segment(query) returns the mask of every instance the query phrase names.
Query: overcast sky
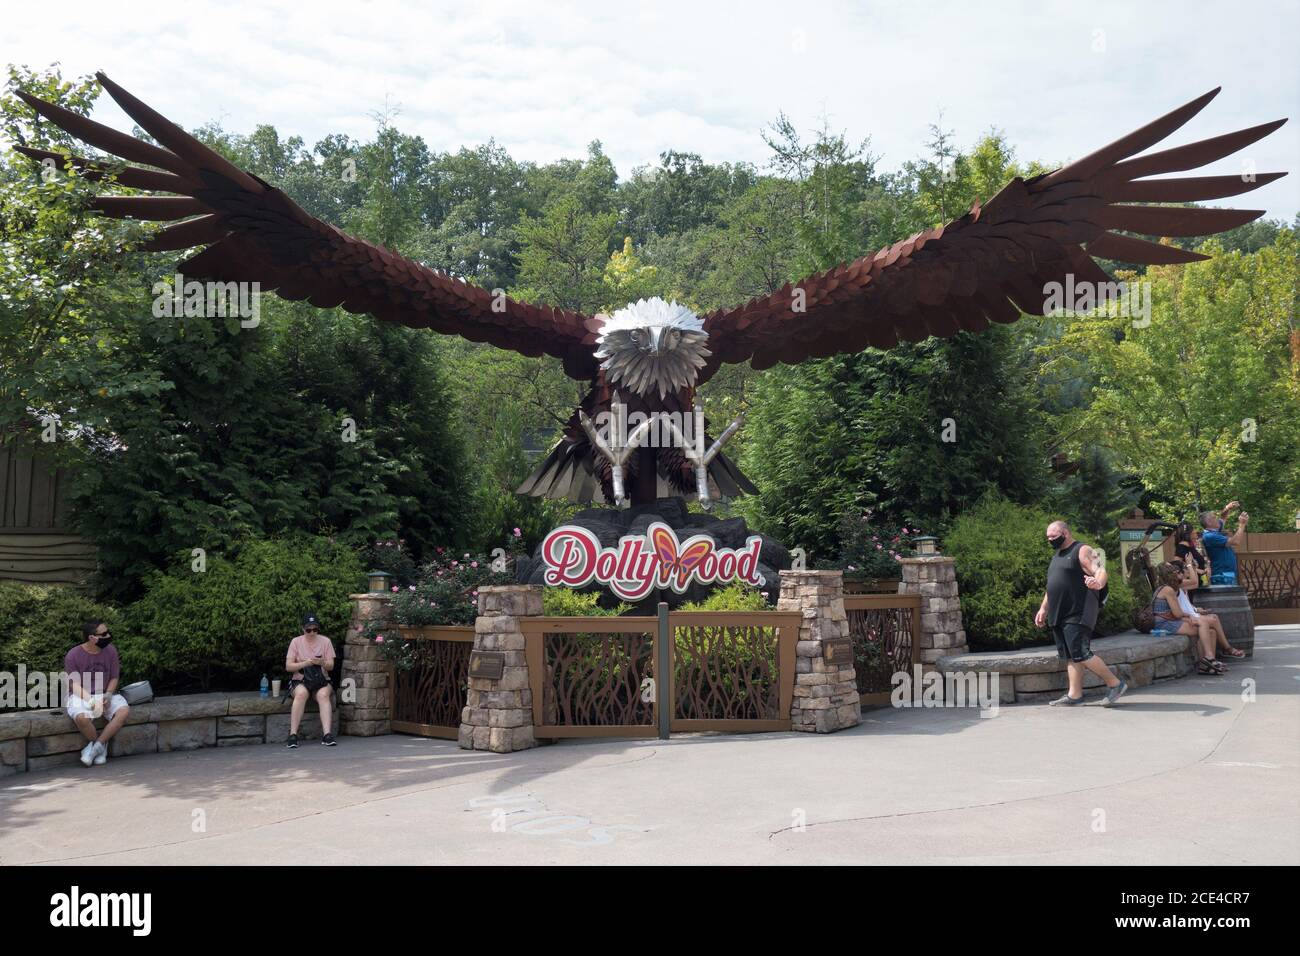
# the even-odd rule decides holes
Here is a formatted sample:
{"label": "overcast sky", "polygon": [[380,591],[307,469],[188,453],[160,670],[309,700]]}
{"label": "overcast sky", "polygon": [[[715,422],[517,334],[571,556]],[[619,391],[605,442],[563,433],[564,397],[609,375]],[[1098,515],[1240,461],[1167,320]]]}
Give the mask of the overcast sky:
{"label": "overcast sky", "polygon": [[[587,142],[599,138],[623,177],[669,148],[698,152],[710,161],[767,162],[760,131],[783,110],[804,130],[826,118],[853,140],[868,137],[885,170],[923,153],[929,125],[940,119],[964,148],[993,125],[1003,130],[1021,159],[1055,163],[1085,154],[1217,85],[1222,94],[1171,141],[1173,145],[1290,115],[1292,122],[1243,154],[1260,171],[1285,170],[1291,175],[1234,202],[1288,220],[1300,210],[1300,71],[1300,2],[987,2],[742,2],[417,3],[394,0],[307,0],[287,3],[185,2],[6,4],[0,59],[41,69],[57,61],[68,76],[101,70],[187,129],[215,120],[231,131],[249,132],[261,122],[311,143],[330,132],[368,139],[384,104],[401,109],[394,123],[440,151],[497,139],[515,158],[541,161],[584,156]],[[104,96],[95,118],[127,131],[132,123]],[[1242,157],[1217,163],[1215,172],[1240,173]]]}

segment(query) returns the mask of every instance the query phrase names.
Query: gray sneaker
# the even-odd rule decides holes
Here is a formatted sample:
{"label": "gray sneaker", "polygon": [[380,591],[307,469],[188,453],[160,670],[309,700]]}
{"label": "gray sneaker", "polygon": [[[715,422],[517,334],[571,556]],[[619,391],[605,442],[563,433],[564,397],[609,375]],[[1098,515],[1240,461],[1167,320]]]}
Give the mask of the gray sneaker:
{"label": "gray sneaker", "polygon": [[1069,697],[1068,692],[1059,698],[1050,701],[1050,706],[1069,706],[1078,705],[1083,703],[1083,697],[1075,698]]}
{"label": "gray sneaker", "polygon": [[1121,696],[1127,691],[1128,685],[1126,681],[1121,679],[1119,683],[1113,687],[1109,689],[1104,699],[1100,702],[1101,706],[1108,707],[1116,703]]}
{"label": "gray sneaker", "polygon": [[81,751],[80,756],[80,760],[83,765],[87,767],[91,766],[94,760],[96,753],[96,743],[92,741],[88,743]]}
{"label": "gray sneaker", "polygon": [[107,756],[107,747],[101,742],[94,743],[94,755],[93,764],[97,766],[106,764]]}

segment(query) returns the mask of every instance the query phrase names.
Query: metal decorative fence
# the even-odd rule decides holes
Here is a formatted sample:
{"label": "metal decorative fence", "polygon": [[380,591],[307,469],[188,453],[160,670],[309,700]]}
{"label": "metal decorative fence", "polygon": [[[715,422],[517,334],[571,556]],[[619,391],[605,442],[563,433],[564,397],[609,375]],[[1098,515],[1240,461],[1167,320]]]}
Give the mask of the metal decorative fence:
{"label": "metal decorative fence", "polygon": [[921,600],[920,595],[880,594],[845,595],[844,602],[854,654],[858,690],[863,705],[879,705],[889,703],[893,674],[900,671],[910,672],[919,659],[919,635]]}
{"label": "metal decorative fence", "polygon": [[468,688],[469,662],[474,636],[474,627],[431,626],[400,628],[401,637],[414,642],[413,667],[393,670],[390,681],[391,727],[397,732],[452,739],[457,737]]}
{"label": "metal decorative fence", "polygon": [[[706,731],[751,732],[789,730],[800,614],[791,612],[671,612],[659,617],[524,618],[520,622],[527,648],[536,737],[545,738],[594,736],[653,737],[671,731],[691,732]],[[666,683],[657,678],[661,672],[672,676]]]}
{"label": "metal decorative fence", "polygon": [[674,709],[670,729],[681,731],[764,731],[789,730],[795,667],[795,648],[801,616],[798,612],[675,612],[668,615],[673,639],[671,650]]}
{"label": "metal decorative fence", "polygon": [[1238,554],[1239,583],[1246,588],[1254,619],[1256,624],[1289,624],[1300,623],[1300,551],[1279,551],[1275,552],[1244,552]]}
{"label": "metal decorative fence", "polygon": [[658,710],[654,684],[658,622],[654,617],[538,617],[519,620],[525,639],[532,695],[535,733],[538,738],[597,736],[652,737],[657,734]]}
{"label": "metal decorative fence", "polygon": [[[518,621],[525,638],[535,732],[538,738],[593,737],[656,737],[675,731],[760,732],[790,730],[800,613],[796,612],[665,612],[658,617],[529,617]],[[415,642],[413,667],[394,670],[391,681],[392,728],[400,732],[455,739],[465,704],[474,631],[472,627],[402,627],[402,637]],[[658,680],[659,673],[671,675],[666,685]]]}

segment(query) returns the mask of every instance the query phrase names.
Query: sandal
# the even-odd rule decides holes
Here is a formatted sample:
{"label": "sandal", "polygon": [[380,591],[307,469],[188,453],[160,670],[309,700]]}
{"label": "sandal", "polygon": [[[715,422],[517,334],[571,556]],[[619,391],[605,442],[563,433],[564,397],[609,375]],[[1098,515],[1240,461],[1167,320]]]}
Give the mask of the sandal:
{"label": "sandal", "polygon": [[1232,658],[1239,659],[1246,657],[1245,651],[1234,647],[1231,647],[1221,652]]}
{"label": "sandal", "polygon": [[1227,673],[1227,669],[1221,663],[1216,660],[1206,659],[1201,659],[1197,661],[1196,668],[1198,674],[1205,675],[1221,676]]}

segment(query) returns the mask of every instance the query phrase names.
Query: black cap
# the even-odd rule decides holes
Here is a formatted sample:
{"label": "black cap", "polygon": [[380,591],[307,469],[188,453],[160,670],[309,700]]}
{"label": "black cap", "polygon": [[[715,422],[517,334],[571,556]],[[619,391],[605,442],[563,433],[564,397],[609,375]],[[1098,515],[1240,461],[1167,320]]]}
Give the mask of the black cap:
{"label": "black cap", "polygon": [[317,618],[314,614],[308,613],[302,619],[302,624],[303,628],[310,626],[320,627],[319,622]]}

